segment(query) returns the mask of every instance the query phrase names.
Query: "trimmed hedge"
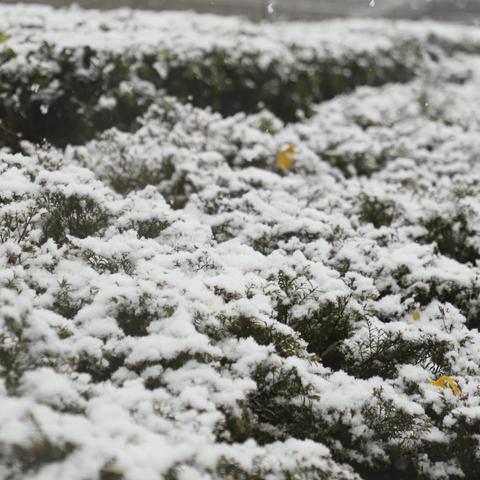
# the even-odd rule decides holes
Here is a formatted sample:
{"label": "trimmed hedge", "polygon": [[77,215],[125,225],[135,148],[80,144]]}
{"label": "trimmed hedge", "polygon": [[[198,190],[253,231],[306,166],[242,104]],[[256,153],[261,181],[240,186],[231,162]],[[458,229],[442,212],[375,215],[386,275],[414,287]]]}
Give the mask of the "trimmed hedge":
{"label": "trimmed hedge", "polygon": [[[13,33],[0,44],[0,118],[2,122],[1,145],[17,149],[22,139],[40,143],[45,139],[54,145],[81,144],[112,126],[128,131],[137,127],[136,118],[161,96],[172,95],[183,101],[202,107],[208,107],[225,115],[241,112],[251,113],[266,108],[287,123],[312,113],[315,104],[363,85],[378,86],[391,82],[406,82],[414,78],[432,49],[442,55],[440,48],[400,32],[389,35],[378,32],[381,42],[374,34],[368,37],[347,29],[343,34],[360,37],[355,48],[347,45],[333,50],[282,40],[279,32],[249,26],[254,34],[231,32],[232,35],[246,36],[251,45],[247,44],[234,51],[214,42],[192,56],[171,47],[148,45],[134,49],[127,45],[122,49],[105,47],[108,31],[101,25],[93,33],[85,28],[84,34],[97,39],[98,47],[78,44],[67,47],[48,38],[48,16],[45,31],[40,33],[35,48],[26,48],[15,43],[26,41]],[[262,40],[278,43],[279,53],[268,55],[268,45],[262,46]]]}
{"label": "trimmed hedge", "polygon": [[[169,29],[161,16],[140,19],[157,42],[187,25],[195,34],[173,36],[180,45],[151,45],[137,51],[129,42],[129,21],[83,12],[72,15],[42,8],[46,27],[11,19],[22,7],[11,7],[0,20],[3,63],[3,111],[11,123],[2,123],[3,144],[23,149],[23,155],[0,149],[0,475],[9,479],[130,480],[141,478],[224,480],[475,480],[479,472],[480,300],[480,174],[478,163],[477,73],[463,75],[476,51],[461,47],[464,30],[452,29],[426,47],[431,25],[408,25],[392,36],[383,23],[324,24],[332,38],[315,36],[315,27],[284,25],[256,27],[240,21],[226,27],[235,41],[229,51],[220,32],[221,22],[202,17],[164,17],[181,22]],[[48,135],[57,144],[100,136],[82,145],[61,149],[20,141],[8,134],[15,121],[38,139]],[[102,47],[98,38],[64,40],[66,30],[74,37],[78,27],[80,35],[95,31],[113,44]],[[287,168],[277,160],[286,147],[293,153]],[[298,107],[313,114],[292,123]],[[188,96],[207,110],[184,104]],[[371,38],[378,38],[374,45],[352,44]],[[226,118],[212,108],[238,114]],[[270,40],[283,35],[279,49]],[[334,97],[314,107],[308,102]],[[406,30],[414,40],[401,43]],[[360,83],[388,85],[356,88]],[[428,63],[417,69],[419,59]]]}

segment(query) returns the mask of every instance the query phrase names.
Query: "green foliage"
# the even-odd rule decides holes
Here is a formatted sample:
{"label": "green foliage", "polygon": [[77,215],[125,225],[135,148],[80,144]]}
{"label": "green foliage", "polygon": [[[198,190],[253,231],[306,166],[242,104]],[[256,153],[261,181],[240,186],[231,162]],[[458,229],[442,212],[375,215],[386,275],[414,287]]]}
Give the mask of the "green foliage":
{"label": "green foliage", "polygon": [[[183,100],[193,98],[194,104],[203,107],[209,106],[225,115],[231,115],[240,111],[251,113],[257,111],[260,103],[284,121],[295,121],[299,110],[309,114],[313,104],[351,90],[359,85],[380,85],[395,77],[397,81],[408,81],[414,74],[414,65],[404,61],[407,58],[415,58],[417,46],[400,42],[395,51],[382,50],[371,57],[369,53],[362,53],[355,57],[347,55],[336,57],[314,57],[307,60],[301,60],[301,49],[299,53],[299,61],[294,65],[286,65],[279,61],[274,61],[263,67],[258,61],[259,53],[254,52],[247,54],[239,61],[233,61],[229,53],[221,49],[213,50],[207,56],[194,63],[184,64],[180,63],[169,69],[165,82],[167,92]],[[385,60],[381,66],[376,62],[377,54]],[[291,69],[287,74],[281,72],[286,68]],[[298,52],[292,46],[294,55]],[[290,95],[282,95],[287,90]]]}
{"label": "green foliage", "polygon": [[56,357],[53,351],[42,351],[42,344],[45,336],[35,336],[32,326],[33,321],[31,311],[27,309],[15,315],[10,314],[12,307],[19,298],[14,292],[0,288],[0,293],[4,294],[0,300],[0,378],[4,380],[8,392],[15,392],[18,387],[24,373],[39,367],[56,365]]}
{"label": "green foliage", "polygon": [[362,194],[360,201],[360,219],[364,222],[372,223],[376,229],[380,228],[384,226],[390,226],[396,215],[396,207],[394,201],[382,200],[366,194]]}
{"label": "green foliage", "polygon": [[[148,327],[151,323],[151,322],[160,317],[159,313],[152,311],[150,304],[151,299],[149,295],[145,294],[139,297],[138,302],[134,303],[113,299],[119,303],[116,307],[115,317],[119,326],[124,332],[126,335],[135,336],[135,337],[148,335]],[[167,312],[167,316],[171,315],[172,311]]]}
{"label": "green foliage", "polygon": [[418,441],[419,437],[422,432],[428,431],[429,425],[427,418],[419,415],[412,414],[396,406],[393,400],[385,398],[383,389],[381,387],[375,389],[373,393],[374,401],[363,408],[363,412],[367,426],[374,432],[375,438],[387,443],[393,441],[394,444],[399,447],[407,448],[409,443],[414,443]]}
{"label": "green foliage", "polygon": [[475,233],[470,229],[469,215],[467,211],[460,210],[453,216],[445,217],[436,215],[426,219],[424,225],[427,232],[420,240],[426,243],[434,243],[437,245],[439,252],[460,262],[465,263],[469,262],[474,263],[480,256],[476,248],[470,244],[469,240]]}
{"label": "green foliage", "polygon": [[135,220],[131,222],[125,230],[132,229],[136,231],[139,238],[153,239],[158,237],[164,230],[170,226],[170,222],[169,221],[156,218],[145,220]]}
{"label": "green foliage", "polygon": [[66,243],[68,234],[80,238],[85,238],[94,234],[108,225],[109,221],[109,215],[106,210],[97,203],[92,198],[83,198],[77,195],[67,196],[58,192],[53,193],[46,193],[41,200],[41,205],[47,212],[43,220],[43,236],[45,240],[50,238],[59,244]]}
{"label": "green foliage", "polygon": [[331,165],[337,168],[348,178],[356,176],[370,176],[376,172],[380,171],[387,163],[389,159],[394,158],[394,154],[391,153],[386,149],[378,154],[375,154],[371,152],[340,152],[336,151],[336,148],[325,150],[318,153]]}
{"label": "green foliage", "polygon": [[371,321],[367,321],[367,334],[347,345],[343,346],[344,363],[343,367],[347,372],[360,378],[369,378],[373,376],[380,376],[384,378],[395,378],[399,367],[404,364],[419,365],[431,371],[432,375],[439,376],[450,371],[450,366],[447,354],[454,348],[446,340],[439,340],[432,335],[423,333],[411,340],[404,337],[401,331],[394,331],[372,326]]}
{"label": "green foliage", "polygon": [[263,364],[257,366],[251,377],[257,383],[257,388],[248,397],[247,402],[240,402],[241,415],[231,411],[225,413],[225,423],[219,432],[221,439],[233,442],[243,442],[250,438],[255,439],[258,443],[263,444],[292,437],[302,439],[312,437],[312,431],[322,428],[312,406],[311,386],[303,384],[295,368],[286,369],[271,365]]}
{"label": "green foliage", "polygon": [[35,431],[35,437],[26,445],[17,444],[12,447],[0,441],[0,464],[9,470],[9,473],[5,480],[17,480],[37,473],[41,468],[53,463],[64,461],[69,455],[73,453],[76,447],[72,442],[52,442],[44,432],[38,421],[32,413],[28,413],[27,416],[29,422]]}
{"label": "green foliage", "polygon": [[303,356],[304,354],[301,342],[295,335],[282,332],[273,324],[269,325],[244,315],[234,316],[227,316],[222,314],[217,317],[222,326],[214,328],[214,327],[207,328],[207,333],[217,340],[223,338],[227,338],[232,336],[239,339],[252,338],[260,345],[273,345],[277,354],[283,357],[296,356]]}
{"label": "green foliage", "polygon": [[[349,307],[351,296],[347,295],[336,299],[319,302],[316,299],[317,288],[308,279],[308,272],[295,276],[291,276],[279,271],[278,278],[278,285],[280,292],[276,299],[276,306],[277,320],[290,326],[296,331],[307,344],[307,350],[325,365],[335,369],[339,369],[341,358],[340,347],[343,340],[349,337],[352,332],[354,324],[361,318],[360,314]],[[294,306],[314,302],[314,307],[308,307],[308,313],[298,316],[294,314]]]}
{"label": "green foliage", "polygon": [[52,310],[59,314],[68,319],[73,319],[73,318],[83,306],[83,302],[78,300],[74,299],[72,293],[72,286],[63,278],[58,284],[58,289],[55,294],[54,301],[52,305]]}
{"label": "green foliage", "polygon": [[[68,48],[58,51],[53,44],[43,43],[37,51],[30,54],[30,61],[34,67],[25,71],[19,69],[15,72],[0,70],[0,116],[3,120],[3,127],[12,133],[3,139],[4,144],[16,148],[20,138],[25,138],[36,143],[40,142],[45,138],[55,145],[63,146],[69,143],[79,143],[93,137],[99,132],[113,125],[127,130],[147,107],[147,100],[133,90],[129,91],[121,88],[122,83],[131,79],[130,70],[134,60],[130,55],[98,53],[89,46],[81,47],[77,50]],[[116,109],[98,108],[99,98],[105,94],[112,98]],[[42,62],[56,66],[51,69],[41,68]],[[82,75],[77,74],[80,68],[84,71]],[[11,56],[2,60],[7,63]],[[32,90],[32,85],[39,87]]]}
{"label": "green foliage", "polygon": [[22,362],[25,352],[28,347],[22,337],[22,330],[15,327],[14,319],[4,318],[4,329],[0,335],[0,365],[1,367],[0,374],[5,380],[7,388],[16,385],[23,372],[27,368]]}
{"label": "green foliage", "polygon": [[480,445],[479,433],[480,431],[480,421],[478,417],[473,418],[460,410],[452,414],[454,421],[452,432],[453,436],[453,441],[450,447],[450,451],[458,460],[464,473],[466,478],[475,478],[480,468],[480,459],[478,453]]}
{"label": "green foliage", "polygon": [[[328,467],[324,468],[313,466],[305,466],[298,462],[294,469],[280,468],[273,466],[261,465],[260,461],[255,462],[254,468],[248,470],[241,466],[240,463],[224,455],[216,464],[214,468],[210,468],[208,472],[212,480],[267,480],[271,478],[275,478],[279,480],[352,480],[359,477],[353,477],[351,473],[347,471],[332,472]],[[179,480],[182,476],[182,465],[176,465],[168,471],[164,477],[167,480]]]}
{"label": "green foliage", "polygon": [[407,480],[413,478],[424,478],[418,467],[418,460],[422,453],[420,437],[431,429],[431,423],[427,415],[413,414],[396,405],[394,401],[385,396],[383,388],[374,388],[372,402],[365,406],[362,411],[366,426],[371,429],[376,442],[382,442],[387,453],[387,458],[370,466],[363,465],[359,467],[358,471],[370,479],[397,478],[401,480]]}
{"label": "green foliage", "polygon": [[343,340],[349,337],[352,331],[354,323],[359,320],[359,314],[348,310],[349,297],[342,297],[334,301],[328,301],[321,305],[308,315],[299,319],[295,319],[291,321],[292,328],[299,332],[301,336],[307,343],[309,352],[316,354],[317,359],[321,360],[324,365],[338,370],[340,358],[339,348]]}
{"label": "green foliage", "polygon": [[10,265],[20,264],[33,254],[35,250],[36,242],[33,237],[36,228],[36,224],[39,218],[42,214],[41,210],[36,204],[30,204],[27,208],[17,211],[10,211],[7,209],[0,213],[0,245],[9,242],[13,242],[20,246],[20,252],[12,250],[7,253],[8,261]]}
{"label": "green foliage", "polygon": [[75,363],[75,370],[80,373],[85,373],[91,376],[92,381],[97,383],[109,381],[114,373],[121,367],[124,366],[125,360],[125,356],[112,351],[113,350],[104,347],[101,358],[91,355],[87,352],[82,352],[76,360]]}
{"label": "green foliage", "polygon": [[123,195],[135,190],[141,190],[149,185],[159,185],[161,182],[170,180],[175,172],[175,159],[171,156],[156,160],[148,165],[145,161],[134,156],[129,150],[128,145],[124,145],[114,141],[113,133],[106,132],[102,137],[102,150],[116,160],[113,165],[107,165],[105,169],[105,176],[114,190]]}
{"label": "green foliage", "polygon": [[480,328],[480,286],[476,281],[467,286],[450,281],[446,282],[433,278],[426,283],[415,285],[409,289],[416,302],[423,306],[430,304],[434,299],[438,299],[441,303],[450,303],[460,310],[465,316],[467,320],[467,326],[470,328]]}
{"label": "green foliage", "polygon": [[[215,47],[196,60],[177,58],[173,50],[135,54],[125,52],[124,54],[100,52],[88,47],[56,49],[54,45],[44,42],[36,52],[30,53],[32,69],[13,71],[0,69],[0,116],[5,135],[0,136],[0,144],[18,149],[21,138],[37,143],[45,139],[57,146],[82,143],[113,126],[126,131],[136,127],[136,120],[154,100],[162,91],[201,107],[209,107],[226,115],[242,112],[252,113],[266,107],[284,121],[297,121],[299,111],[309,114],[313,104],[352,90],[359,85],[377,86],[391,81],[402,82],[410,80],[415,74],[416,66],[422,55],[420,45],[400,40],[392,49],[382,49],[373,53],[369,51],[332,57],[315,56],[307,59],[292,46],[292,54],[298,57],[296,62],[273,60],[264,66],[258,61],[262,52],[244,52],[240,58],[234,59],[230,53]],[[16,55],[14,51],[4,51],[0,57],[0,65],[5,64]],[[112,107],[103,106],[98,102],[102,96],[109,97]],[[159,63],[167,73],[161,77],[158,72]],[[55,68],[41,68],[42,63],[53,65]],[[148,84],[149,88],[142,88],[142,82]],[[80,68],[86,73],[77,75]],[[129,187],[121,184],[120,189]],[[32,90],[32,85],[39,87]]]}

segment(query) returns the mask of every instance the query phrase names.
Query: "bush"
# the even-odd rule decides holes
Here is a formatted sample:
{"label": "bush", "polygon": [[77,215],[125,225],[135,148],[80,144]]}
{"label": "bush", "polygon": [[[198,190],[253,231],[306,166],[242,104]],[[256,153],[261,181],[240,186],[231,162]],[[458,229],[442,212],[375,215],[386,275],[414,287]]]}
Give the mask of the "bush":
{"label": "bush", "polygon": [[[328,48],[304,46],[299,42],[283,41],[276,31],[248,25],[248,32],[233,31],[241,40],[235,53],[216,40],[202,50],[192,44],[189,53],[171,47],[162,39],[137,49],[126,46],[122,52],[108,45],[112,31],[131,28],[115,16],[109,19],[116,27],[104,29],[100,24],[97,30],[91,25],[75,26],[77,32],[95,39],[91,44],[73,46],[64,41],[49,39],[48,30],[54,18],[74,14],[44,12],[45,31],[37,32],[36,48],[21,49],[19,45],[22,33],[14,16],[8,17],[7,24],[13,33],[7,35],[0,51],[0,116],[4,133],[0,145],[18,148],[21,139],[40,143],[44,138],[55,145],[80,144],[113,126],[126,131],[136,128],[137,118],[157,99],[166,93],[201,107],[210,107],[226,116],[241,112],[251,113],[266,108],[288,123],[299,119],[299,112],[309,115],[314,104],[352,90],[360,85],[378,86],[391,82],[406,82],[414,77],[430,46],[419,39],[408,39],[400,34],[387,35],[378,31],[370,37],[361,32],[348,31],[349,36],[358,36],[358,44],[331,53]],[[267,49],[274,37],[277,43],[274,55]],[[463,46],[450,42],[448,51],[459,49]],[[199,30],[196,25],[190,26],[187,20],[181,28]],[[443,45],[440,38],[435,47],[441,52]],[[375,47],[362,46],[367,42]],[[211,20],[214,31],[216,21]]]}
{"label": "bush", "polygon": [[[478,50],[472,30],[419,25],[361,22],[318,25],[252,25],[242,21],[187,15],[63,12],[37,7],[3,6],[0,14],[1,144],[23,149],[24,156],[0,147],[0,476],[10,479],[206,479],[461,480],[478,478],[479,267],[477,263],[479,186],[476,99],[475,75],[465,75]],[[58,145],[99,137],[64,150],[14,139],[13,125],[33,141],[47,135]],[[294,153],[289,166],[279,165],[279,154],[287,148]],[[46,19],[43,27],[31,25],[24,12]],[[148,33],[152,43],[140,47]],[[438,35],[426,46],[432,30]],[[296,116],[299,108],[311,117]]]}

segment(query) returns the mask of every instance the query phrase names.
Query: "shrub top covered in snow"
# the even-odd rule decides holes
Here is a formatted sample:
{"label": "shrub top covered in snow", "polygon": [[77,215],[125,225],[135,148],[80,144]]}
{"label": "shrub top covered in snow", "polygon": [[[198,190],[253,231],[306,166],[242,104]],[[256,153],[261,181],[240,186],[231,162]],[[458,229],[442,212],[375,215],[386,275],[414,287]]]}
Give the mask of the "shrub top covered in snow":
{"label": "shrub top covered in snow", "polygon": [[[479,470],[480,248],[478,69],[478,39],[474,31],[428,24],[351,23],[257,26],[241,21],[193,15],[56,11],[44,8],[1,7],[0,86],[1,141],[0,160],[0,478],[89,480],[226,479],[475,479]],[[247,82],[248,95],[229,108],[230,87]],[[223,55],[208,83],[195,69],[218,61],[218,50]],[[308,117],[282,115],[284,106],[309,106]],[[292,91],[286,90],[281,70],[292,73]],[[139,73],[148,64],[159,72],[159,78]],[[38,131],[58,146],[37,144]],[[180,81],[176,92],[167,79]],[[71,130],[79,119],[80,135]],[[329,101],[312,103],[342,93]]]}

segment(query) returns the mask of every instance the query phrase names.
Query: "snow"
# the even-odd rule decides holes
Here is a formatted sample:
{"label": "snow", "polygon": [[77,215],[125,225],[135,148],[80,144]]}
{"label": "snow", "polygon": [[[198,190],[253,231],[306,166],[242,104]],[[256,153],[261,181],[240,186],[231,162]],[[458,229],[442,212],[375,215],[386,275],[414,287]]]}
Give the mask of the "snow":
{"label": "snow", "polygon": [[[288,125],[268,111],[227,117],[165,96],[153,103],[132,131],[108,130],[82,145],[68,145],[65,149],[21,143],[22,154],[0,149],[0,478],[35,480],[113,478],[129,480],[247,478],[320,478],[356,480],[373,465],[409,465],[421,479],[474,478],[470,464],[457,452],[466,436],[471,454],[479,449],[478,436],[468,432],[479,428],[480,335],[478,322],[480,283],[478,128],[479,34],[474,28],[425,23],[356,21],[301,24],[253,25],[243,20],[173,13],[155,14],[119,10],[111,13],[18,6],[0,6],[0,31],[8,37],[0,48],[13,48],[18,56],[0,66],[3,72],[37,67],[34,54],[44,40],[57,52],[88,46],[104,55],[170,49],[180,60],[201,58],[202,52],[223,48],[233,64],[244,61],[245,52],[258,51],[258,65],[280,60],[282,66],[304,59],[381,52],[409,39],[429,44],[432,57],[410,82],[360,88],[313,106],[313,114]],[[292,169],[280,171],[275,160],[279,149],[287,143],[297,147]],[[462,395],[429,383],[443,375],[454,376]],[[102,108],[114,111],[117,103],[106,91],[99,101]],[[433,442],[445,458],[430,453]],[[411,449],[399,455],[397,446]],[[295,58],[292,45],[302,50]],[[35,87],[33,94],[48,95]]]}

